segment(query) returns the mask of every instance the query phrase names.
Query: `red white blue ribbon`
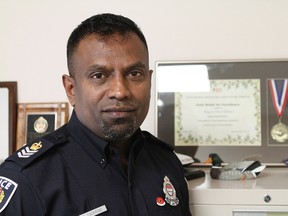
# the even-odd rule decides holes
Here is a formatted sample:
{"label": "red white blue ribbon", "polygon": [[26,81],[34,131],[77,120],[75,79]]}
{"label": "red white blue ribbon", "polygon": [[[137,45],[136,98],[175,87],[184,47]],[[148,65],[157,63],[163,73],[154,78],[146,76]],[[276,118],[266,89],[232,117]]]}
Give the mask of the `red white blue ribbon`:
{"label": "red white blue ribbon", "polygon": [[272,79],[268,81],[272,98],[273,105],[275,110],[278,117],[281,118],[285,109],[286,104],[288,95],[288,81],[287,79],[283,80],[278,80],[281,82],[281,86],[279,86],[275,80]]}

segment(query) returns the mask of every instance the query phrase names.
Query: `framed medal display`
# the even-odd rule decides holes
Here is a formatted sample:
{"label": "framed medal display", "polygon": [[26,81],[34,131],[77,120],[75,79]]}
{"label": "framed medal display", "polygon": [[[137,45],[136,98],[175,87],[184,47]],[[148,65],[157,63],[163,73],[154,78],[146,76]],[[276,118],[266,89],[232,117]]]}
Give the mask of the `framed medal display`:
{"label": "framed medal display", "polygon": [[225,162],[240,160],[251,155],[261,157],[260,161],[269,164],[282,165],[282,161],[288,158],[288,108],[286,103],[288,95],[288,59],[278,60],[271,59],[267,60],[216,61],[156,62],[157,115],[157,137],[175,146],[176,151],[190,155],[197,161],[204,161],[210,153],[218,153]]}
{"label": "framed medal display", "polygon": [[68,121],[69,111],[69,104],[65,102],[61,102],[57,103],[18,103],[18,111],[17,134],[17,143],[15,149],[18,149],[27,143],[30,142],[39,137],[41,137],[53,131],[58,128],[64,124]]}

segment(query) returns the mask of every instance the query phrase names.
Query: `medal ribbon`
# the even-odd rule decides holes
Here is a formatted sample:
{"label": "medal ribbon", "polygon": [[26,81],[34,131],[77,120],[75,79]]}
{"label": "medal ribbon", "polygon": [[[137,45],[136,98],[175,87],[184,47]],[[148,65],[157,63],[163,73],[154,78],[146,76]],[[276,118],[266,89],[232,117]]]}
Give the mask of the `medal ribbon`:
{"label": "medal ribbon", "polygon": [[287,79],[283,80],[281,80],[282,82],[282,89],[281,87],[280,89],[275,80],[272,79],[268,81],[272,98],[273,105],[278,117],[282,117],[286,105],[288,94],[288,81]]}

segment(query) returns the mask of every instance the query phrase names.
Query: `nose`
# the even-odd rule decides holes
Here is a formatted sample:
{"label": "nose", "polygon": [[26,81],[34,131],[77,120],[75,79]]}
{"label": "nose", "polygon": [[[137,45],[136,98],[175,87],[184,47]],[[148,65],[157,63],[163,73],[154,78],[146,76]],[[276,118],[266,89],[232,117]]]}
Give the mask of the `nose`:
{"label": "nose", "polygon": [[110,77],[110,80],[108,88],[108,97],[112,99],[115,99],[122,100],[128,97],[129,97],[130,93],[129,84],[127,80],[123,76],[119,75],[115,75]]}

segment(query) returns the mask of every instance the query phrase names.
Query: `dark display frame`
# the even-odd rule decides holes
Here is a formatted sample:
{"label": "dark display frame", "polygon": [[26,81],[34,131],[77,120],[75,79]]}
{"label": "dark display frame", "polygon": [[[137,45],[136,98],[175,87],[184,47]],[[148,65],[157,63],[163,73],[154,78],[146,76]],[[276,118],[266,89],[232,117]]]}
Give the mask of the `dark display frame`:
{"label": "dark display frame", "polygon": [[[175,146],[177,152],[186,154],[191,156],[197,161],[202,161],[206,159],[210,153],[214,152],[219,154],[224,161],[228,162],[241,159],[249,155],[261,156],[261,161],[268,164],[282,164],[283,160],[288,158],[288,141],[281,143],[272,140],[270,134],[271,128],[276,124],[278,120],[271,100],[271,96],[268,84],[269,79],[281,80],[282,79],[288,79],[288,59],[269,59],[267,60],[247,60],[215,61],[189,61],[167,62],[156,62],[156,83],[157,95],[156,99],[157,109],[157,136],[161,139]],[[158,91],[159,82],[168,82],[162,77],[160,79],[157,73],[161,67],[174,66],[177,65],[205,65],[208,69],[209,80],[242,79],[259,79],[261,88],[261,146],[176,146],[174,138],[175,135],[174,130],[175,122],[174,118],[175,92],[167,92],[163,93]],[[285,125],[288,125],[288,109],[286,104],[282,120]],[[175,78],[177,75],[177,71],[175,71]],[[172,87],[175,83],[171,83]]]}

